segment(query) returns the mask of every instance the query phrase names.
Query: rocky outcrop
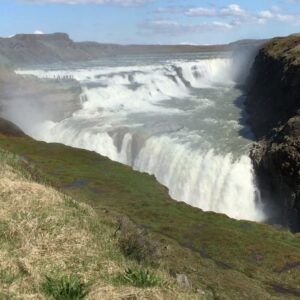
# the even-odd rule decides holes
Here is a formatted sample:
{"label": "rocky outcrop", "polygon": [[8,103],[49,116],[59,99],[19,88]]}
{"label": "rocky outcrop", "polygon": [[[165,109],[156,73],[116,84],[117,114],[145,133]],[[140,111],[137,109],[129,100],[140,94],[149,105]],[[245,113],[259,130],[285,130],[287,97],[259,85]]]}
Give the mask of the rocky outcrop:
{"label": "rocky outcrop", "polygon": [[279,128],[267,139],[261,140],[260,143],[253,148],[251,155],[259,179],[263,197],[269,206],[274,209],[272,216],[274,220],[288,227],[294,231],[300,231],[300,116],[295,116],[288,121],[285,125]]}
{"label": "rocky outcrop", "polygon": [[276,38],[267,43],[259,52],[255,60],[248,82],[248,96],[245,104],[249,114],[249,121],[253,131],[259,141],[252,150],[251,155],[258,178],[263,197],[273,209],[277,210],[276,220],[288,227],[293,231],[300,231],[300,116],[299,112],[300,106],[300,36],[290,36],[286,38]]}

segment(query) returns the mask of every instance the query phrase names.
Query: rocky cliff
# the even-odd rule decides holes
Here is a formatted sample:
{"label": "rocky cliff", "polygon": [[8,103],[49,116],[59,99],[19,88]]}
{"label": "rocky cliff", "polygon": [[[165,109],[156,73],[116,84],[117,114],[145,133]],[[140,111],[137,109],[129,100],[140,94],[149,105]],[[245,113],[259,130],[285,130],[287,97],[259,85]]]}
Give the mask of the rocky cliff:
{"label": "rocky cliff", "polygon": [[259,142],[253,149],[251,155],[258,177],[263,198],[277,211],[276,220],[295,231],[300,231],[300,116],[299,112],[300,106],[300,36],[290,36],[285,38],[276,38],[268,42],[258,53],[248,80],[246,107],[248,111],[250,124]]}

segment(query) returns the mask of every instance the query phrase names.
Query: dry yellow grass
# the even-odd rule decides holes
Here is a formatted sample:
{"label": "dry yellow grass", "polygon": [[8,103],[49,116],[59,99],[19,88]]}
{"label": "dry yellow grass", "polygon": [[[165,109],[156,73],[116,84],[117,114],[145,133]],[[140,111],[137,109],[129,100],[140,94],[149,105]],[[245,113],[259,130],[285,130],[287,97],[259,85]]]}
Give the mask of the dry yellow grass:
{"label": "dry yellow grass", "polygon": [[128,268],[137,268],[138,264],[123,257],[114,238],[114,219],[105,215],[101,221],[98,215],[87,205],[78,203],[50,187],[33,182],[30,177],[17,168],[18,163],[14,157],[0,153],[0,292],[0,299],[45,299],[40,290],[41,283],[46,275],[57,278],[63,275],[76,275],[91,286],[87,299],[111,299],[201,299],[200,294],[193,294],[179,288],[171,277],[162,269],[153,270],[169,285],[159,288],[140,289],[128,286],[114,286],[114,279],[117,274]]}

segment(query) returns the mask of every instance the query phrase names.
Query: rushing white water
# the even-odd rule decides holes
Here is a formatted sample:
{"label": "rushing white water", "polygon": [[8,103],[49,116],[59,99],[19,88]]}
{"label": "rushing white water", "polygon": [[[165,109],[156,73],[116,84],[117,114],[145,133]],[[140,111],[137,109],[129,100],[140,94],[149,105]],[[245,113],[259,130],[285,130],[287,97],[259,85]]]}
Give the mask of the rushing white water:
{"label": "rushing white water", "polygon": [[152,59],[146,58],[139,62],[132,63],[125,62],[119,65],[107,65],[95,67],[84,66],[80,68],[59,70],[21,70],[20,74],[30,74],[43,78],[74,78],[80,82],[83,88],[82,107],[69,118],[58,122],[47,120],[38,125],[24,124],[19,120],[14,120],[36,138],[51,142],[59,142],[77,147],[95,151],[112,159],[131,166],[136,170],[155,175],[159,182],[168,187],[171,197],[207,211],[223,212],[233,218],[260,221],[265,220],[257,191],[251,162],[247,154],[247,145],[249,141],[239,133],[243,128],[239,121],[240,111],[234,102],[242,94],[234,86],[236,72],[230,58],[201,58],[190,57],[187,59],[164,60],[154,64]]}

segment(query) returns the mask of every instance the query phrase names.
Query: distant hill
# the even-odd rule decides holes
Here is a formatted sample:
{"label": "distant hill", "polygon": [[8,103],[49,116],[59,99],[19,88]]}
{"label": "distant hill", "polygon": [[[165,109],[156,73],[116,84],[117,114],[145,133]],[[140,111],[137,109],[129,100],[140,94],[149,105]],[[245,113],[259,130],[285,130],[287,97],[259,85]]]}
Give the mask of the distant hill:
{"label": "distant hill", "polygon": [[210,45],[206,46],[190,45],[130,45],[104,44],[93,42],[74,42],[66,33],[56,33],[52,34],[44,34],[40,35],[34,34],[18,34],[9,38],[0,38],[0,64],[7,64],[20,66],[24,65],[47,64],[62,62],[82,61],[91,60],[95,60],[107,55],[130,54],[150,53],[191,52],[216,51],[228,51],[242,47],[256,47],[262,44],[264,40],[245,40],[225,45]]}

